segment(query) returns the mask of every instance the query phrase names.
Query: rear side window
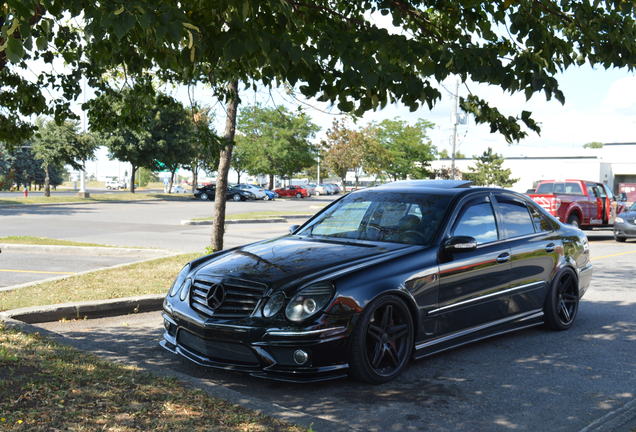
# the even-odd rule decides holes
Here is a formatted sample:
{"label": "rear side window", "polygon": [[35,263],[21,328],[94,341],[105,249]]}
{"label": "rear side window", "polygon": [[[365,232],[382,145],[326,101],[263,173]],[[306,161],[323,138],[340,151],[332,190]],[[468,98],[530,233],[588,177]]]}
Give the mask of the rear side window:
{"label": "rear side window", "polygon": [[490,203],[481,201],[470,204],[462,208],[462,213],[457,223],[453,232],[453,236],[469,236],[475,238],[479,244],[486,243],[498,240],[497,228],[493,210]]}
{"label": "rear side window", "polygon": [[543,216],[533,205],[528,205],[535,230],[535,232],[543,232],[552,231],[554,228],[550,223],[545,216]]}
{"label": "rear side window", "polygon": [[556,182],[552,183],[544,183],[539,186],[536,191],[537,194],[577,194],[583,194],[582,189],[580,184],[576,182]]}
{"label": "rear side window", "polygon": [[525,204],[515,201],[499,201],[498,205],[502,219],[502,224],[507,238],[512,238],[535,233],[534,223]]}

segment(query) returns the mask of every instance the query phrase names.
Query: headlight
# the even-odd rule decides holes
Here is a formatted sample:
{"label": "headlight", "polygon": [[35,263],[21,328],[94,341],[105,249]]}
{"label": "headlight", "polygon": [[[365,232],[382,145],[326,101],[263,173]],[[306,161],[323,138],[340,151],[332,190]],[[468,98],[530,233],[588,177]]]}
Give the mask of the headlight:
{"label": "headlight", "polygon": [[186,300],[187,297],[189,293],[190,289],[192,285],[192,279],[188,278],[183,284],[180,290],[180,300],[182,301]]}
{"label": "headlight", "polygon": [[292,321],[302,321],[314,315],[323,309],[329,302],[333,296],[334,290],[332,284],[328,283],[318,283],[304,288],[291,299],[286,308],[285,313],[287,318]]}
{"label": "headlight", "polygon": [[615,220],[615,222],[622,223],[624,223],[624,219],[620,217],[616,217]]}
{"label": "headlight", "polygon": [[183,284],[190,270],[190,264],[187,264],[179,273],[172,286],[169,292],[169,296],[171,297],[175,296]]}
{"label": "headlight", "polygon": [[263,316],[268,318],[273,316],[278,313],[284,304],[285,300],[285,297],[283,293],[278,293],[270,297],[268,301],[264,305],[262,310]]}

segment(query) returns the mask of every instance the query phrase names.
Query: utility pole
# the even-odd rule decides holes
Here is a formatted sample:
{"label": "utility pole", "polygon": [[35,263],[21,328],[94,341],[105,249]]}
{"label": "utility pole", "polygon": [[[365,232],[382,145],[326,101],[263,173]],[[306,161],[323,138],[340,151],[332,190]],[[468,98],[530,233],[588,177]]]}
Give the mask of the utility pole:
{"label": "utility pole", "polygon": [[[80,187],[79,191],[77,195],[82,198],[89,198],[90,194],[86,190],[85,177],[86,161],[82,161],[83,165],[82,169],[80,172]],[[87,78],[83,77],[83,99],[84,105],[86,102],[86,79]],[[87,132],[86,117],[87,113],[85,111],[83,114],[83,133],[86,134]]]}
{"label": "utility pole", "polygon": [[458,95],[459,87],[459,78],[457,78],[454,99],[453,127],[452,147],[452,151],[451,158],[452,158],[451,165],[451,174],[453,179],[456,179],[455,158],[457,138],[457,130],[459,119],[459,115],[458,111],[459,107],[459,99]]}
{"label": "utility pole", "polygon": [[317,169],[317,185],[321,184],[321,179],[320,164],[321,160],[320,153],[318,154]]}

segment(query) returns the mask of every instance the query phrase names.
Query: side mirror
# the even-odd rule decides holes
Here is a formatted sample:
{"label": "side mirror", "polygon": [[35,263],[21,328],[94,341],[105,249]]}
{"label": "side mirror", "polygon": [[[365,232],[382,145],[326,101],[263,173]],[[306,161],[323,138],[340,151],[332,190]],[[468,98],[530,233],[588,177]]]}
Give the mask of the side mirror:
{"label": "side mirror", "polygon": [[443,249],[448,252],[459,252],[473,250],[477,248],[477,242],[475,238],[468,236],[456,236],[450,238],[443,242]]}
{"label": "side mirror", "polygon": [[295,225],[291,225],[289,228],[289,233],[292,234],[301,226],[296,224]]}

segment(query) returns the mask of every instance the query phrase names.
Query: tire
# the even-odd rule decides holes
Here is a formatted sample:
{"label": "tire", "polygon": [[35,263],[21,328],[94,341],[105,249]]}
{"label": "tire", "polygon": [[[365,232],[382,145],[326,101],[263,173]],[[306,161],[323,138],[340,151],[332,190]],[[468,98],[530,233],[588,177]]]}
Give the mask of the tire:
{"label": "tire", "polygon": [[204,201],[209,200],[209,198],[208,194],[204,192],[199,195],[199,199]]}
{"label": "tire", "polygon": [[567,224],[572,225],[578,228],[579,228],[580,224],[580,220],[578,216],[576,214],[572,214],[568,217]]}
{"label": "tire", "polygon": [[371,302],[363,311],[358,319],[349,341],[349,356],[350,374],[354,379],[369,383],[378,384],[390,381],[401,373],[411,358],[414,342],[414,322],[408,307],[402,299],[394,295],[385,295]]}
{"label": "tire", "polygon": [[578,281],[575,272],[568,268],[558,273],[553,281],[547,296],[544,307],[544,320],[547,327],[551,329],[560,331],[569,329],[573,324],[577,314],[579,306]]}
{"label": "tire", "polygon": [[303,195],[301,193],[297,193],[296,196],[296,198],[303,198]]}
{"label": "tire", "polygon": [[621,243],[626,242],[626,237],[623,237],[615,236],[615,241],[619,242]]}
{"label": "tire", "polygon": [[235,201],[241,201],[242,198],[241,197],[239,194],[236,194],[232,195],[232,200]]}
{"label": "tire", "polygon": [[264,200],[268,201],[272,199],[267,195],[265,195]]}

